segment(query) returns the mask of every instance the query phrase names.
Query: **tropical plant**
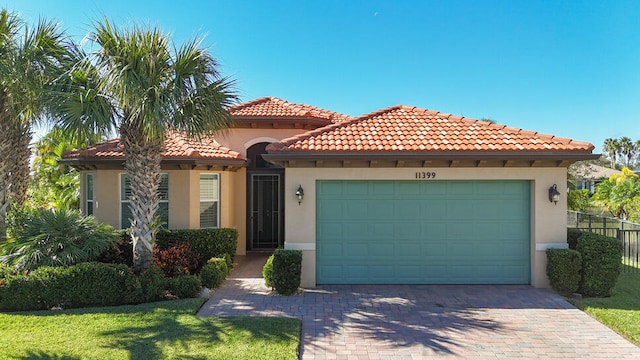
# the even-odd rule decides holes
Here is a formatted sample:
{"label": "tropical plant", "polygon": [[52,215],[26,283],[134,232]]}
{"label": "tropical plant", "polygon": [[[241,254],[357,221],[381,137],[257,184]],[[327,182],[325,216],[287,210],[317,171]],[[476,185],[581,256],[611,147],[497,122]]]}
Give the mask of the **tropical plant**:
{"label": "tropical plant", "polygon": [[0,155],[0,228],[0,240],[5,237],[6,215],[10,203],[14,202],[21,207],[26,200],[29,181],[30,144],[32,136],[32,125],[47,119],[46,115],[52,102],[49,92],[54,81],[63,71],[69,47],[59,26],[52,21],[42,20],[34,27],[26,26],[17,15],[2,8],[0,12]]}
{"label": "tropical plant", "polygon": [[119,240],[118,232],[108,225],[98,223],[95,218],[82,216],[77,210],[37,209],[29,211],[28,216],[23,217],[24,223],[11,231],[12,237],[2,245],[0,261],[21,270],[31,270],[41,266],[66,266],[96,259],[102,252]]}
{"label": "tropical plant", "polygon": [[629,216],[630,210],[640,199],[640,178],[628,168],[624,167],[621,174],[611,175],[607,180],[599,183],[594,194],[593,199],[598,203],[604,205],[607,210],[614,216],[626,220]]}
{"label": "tropical plant", "polygon": [[610,167],[613,169],[617,168],[616,167],[617,159],[617,155],[620,151],[621,148],[620,143],[618,140],[611,138],[606,138],[603,145],[603,150],[606,151],[610,160]]}
{"label": "tropical plant", "polygon": [[[190,137],[207,135],[228,127],[229,115],[226,109],[237,100],[233,87],[233,82],[219,74],[216,62],[206,49],[200,47],[201,39],[191,40],[180,46],[175,46],[169,36],[163,34],[156,28],[142,28],[136,25],[129,29],[116,27],[105,19],[96,24],[90,38],[97,46],[97,50],[82,61],[70,73],[69,88],[61,91],[57,115],[62,128],[79,133],[89,133],[97,129],[105,131],[117,129],[124,149],[126,173],[131,181],[130,208],[132,214],[130,231],[133,245],[134,267],[138,272],[151,266],[155,237],[160,225],[156,215],[159,205],[160,166],[166,132],[179,131]],[[69,90],[79,89],[78,95]],[[100,99],[109,99],[108,104]]]}
{"label": "tropical plant", "polygon": [[72,138],[58,127],[54,127],[51,131],[37,141],[35,145],[35,155],[32,167],[32,181],[29,191],[29,197],[27,204],[31,207],[39,207],[65,209],[79,209],[79,187],[80,183],[79,172],[70,166],[57,164],[64,152],[90,145],[99,141],[103,137],[99,134],[93,134],[90,139],[84,139]]}

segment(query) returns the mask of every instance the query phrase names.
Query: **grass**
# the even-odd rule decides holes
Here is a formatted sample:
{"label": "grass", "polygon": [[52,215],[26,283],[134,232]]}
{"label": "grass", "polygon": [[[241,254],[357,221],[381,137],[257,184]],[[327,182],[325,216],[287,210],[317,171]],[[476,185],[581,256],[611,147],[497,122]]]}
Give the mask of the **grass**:
{"label": "grass", "polygon": [[195,314],[205,299],[186,299],[127,306],[32,312],[0,313],[0,359],[129,359],[133,360],[154,359],[297,359],[301,323],[299,319],[283,318],[231,317],[227,318],[196,317]]}
{"label": "grass", "polygon": [[570,301],[576,306],[597,319],[604,324],[625,337],[635,344],[640,346],[640,273],[622,273],[619,278],[610,298],[596,298],[574,299]]}

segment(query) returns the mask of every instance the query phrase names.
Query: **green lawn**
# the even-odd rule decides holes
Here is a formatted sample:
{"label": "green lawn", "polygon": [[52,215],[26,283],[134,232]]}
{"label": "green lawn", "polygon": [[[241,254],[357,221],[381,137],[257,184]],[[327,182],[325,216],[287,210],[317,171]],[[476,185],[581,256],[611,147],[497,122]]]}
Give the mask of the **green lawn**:
{"label": "green lawn", "polygon": [[194,315],[205,299],[187,299],[129,306],[77,309],[72,310],[7,313],[0,313],[0,358],[5,359],[160,359],[297,359],[301,323],[299,319],[242,317],[224,318],[201,318]]}
{"label": "green lawn", "polygon": [[574,305],[583,310],[628,339],[640,347],[640,272],[638,273],[625,273],[621,274],[611,296],[607,298],[587,298],[579,300],[570,300]]}

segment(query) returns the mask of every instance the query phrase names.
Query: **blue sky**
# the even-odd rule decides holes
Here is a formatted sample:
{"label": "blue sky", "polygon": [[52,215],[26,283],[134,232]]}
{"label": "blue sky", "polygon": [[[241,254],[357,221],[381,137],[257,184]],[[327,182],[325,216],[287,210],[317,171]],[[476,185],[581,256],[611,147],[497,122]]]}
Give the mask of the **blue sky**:
{"label": "blue sky", "polygon": [[411,105],[473,118],[490,118],[502,124],[593,143],[599,152],[604,138],[625,136],[640,140],[640,1],[527,1],[523,0],[381,1],[336,0],[324,1],[227,1],[39,0],[5,0],[2,6],[19,13],[31,24],[40,17],[53,18],[61,22],[71,36],[79,40],[91,29],[91,24],[105,15],[122,26],[133,22],[156,25],[181,42],[197,35],[206,35],[205,43],[221,64],[221,73],[236,78],[242,101],[265,96],[276,96],[292,102],[309,104],[352,115],[358,115],[396,104]]}

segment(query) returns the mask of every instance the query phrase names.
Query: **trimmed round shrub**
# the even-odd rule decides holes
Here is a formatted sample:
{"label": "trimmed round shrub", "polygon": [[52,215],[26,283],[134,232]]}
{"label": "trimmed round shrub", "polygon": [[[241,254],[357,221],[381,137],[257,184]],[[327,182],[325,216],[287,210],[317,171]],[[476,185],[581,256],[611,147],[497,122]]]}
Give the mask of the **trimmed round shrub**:
{"label": "trimmed round shrub", "polygon": [[296,293],[300,285],[301,275],[302,251],[298,250],[276,249],[274,253],[273,266],[273,287],[275,288],[276,292],[282,295],[292,295]]}
{"label": "trimmed round shrub", "polygon": [[265,286],[269,287],[269,288],[273,289],[273,263],[274,255],[272,254],[266,261],[263,267],[262,272],[263,277],[265,282]]}
{"label": "trimmed round shrub", "polygon": [[211,258],[206,265],[204,265],[200,273],[200,278],[203,286],[212,289],[219,287],[225,279],[228,272],[227,268],[227,264],[224,258]]}
{"label": "trimmed round shrub", "polygon": [[202,288],[202,284],[200,278],[194,275],[188,275],[170,279],[168,283],[168,287],[170,292],[175,296],[182,299],[185,298],[193,298],[198,296]]}
{"label": "trimmed round shrub", "polygon": [[611,292],[615,285],[622,268],[622,263],[623,247],[622,242],[618,239],[597,234],[585,232],[578,239],[576,249],[582,255],[582,266],[580,287],[579,292],[585,296],[604,297],[610,296]]}
{"label": "trimmed round shrub", "polygon": [[554,290],[563,295],[568,295],[577,291],[580,284],[580,272],[582,265],[582,259],[579,251],[568,249],[549,249],[546,251],[547,257],[547,263],[546,272],[551,285]]}

